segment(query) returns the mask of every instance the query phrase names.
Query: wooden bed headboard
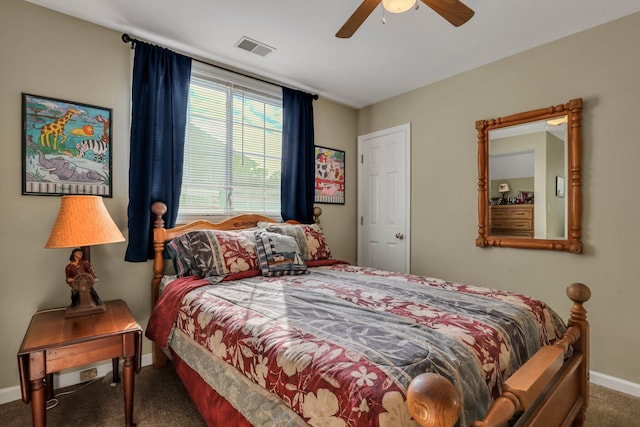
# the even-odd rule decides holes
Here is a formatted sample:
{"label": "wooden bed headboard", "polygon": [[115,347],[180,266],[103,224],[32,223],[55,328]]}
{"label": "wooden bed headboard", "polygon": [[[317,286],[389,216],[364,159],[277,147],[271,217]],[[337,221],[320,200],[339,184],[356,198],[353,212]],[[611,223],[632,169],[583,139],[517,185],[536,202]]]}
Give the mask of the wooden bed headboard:
{"label": "wooden bed headboard", "polygon": [[[257,222],[263,222],[278,223],[271,218],[258,214],[245,214],[232,217],[219,223],[215,223],[201,220],[192,222],[188,224],[166,229],[163,217],[167,211],[167,207],[165,203],[161,202],[156,202],[151,205],[151,210],[155,217],[153,228],[153,242],[154,254],[152,288],[152,307],[155,306],[159,293],[159,288],[164,272],[165,264],[164,255],[165,244],[174,238],[191,231],[200,230],[238,230],[257,227]],[[320,217],[323,210],[319,207],[314,207],[314,222],[320,226]],[[299,223],[296,221],[287,221],[287,223]]]}

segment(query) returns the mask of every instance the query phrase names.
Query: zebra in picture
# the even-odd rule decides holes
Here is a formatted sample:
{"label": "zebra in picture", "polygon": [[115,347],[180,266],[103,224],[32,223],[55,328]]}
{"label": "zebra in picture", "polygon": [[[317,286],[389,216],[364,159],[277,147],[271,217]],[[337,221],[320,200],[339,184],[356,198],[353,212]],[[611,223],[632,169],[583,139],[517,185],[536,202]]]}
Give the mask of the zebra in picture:
{"label": "zebra in picture", "polygon": [[77,149],[76,157],[83,158],[104,164],[107,162],[107,153],[109,146],[109,144],[100,140],[93,139],[89,139],[80,142],[76,144],[76,151]]}

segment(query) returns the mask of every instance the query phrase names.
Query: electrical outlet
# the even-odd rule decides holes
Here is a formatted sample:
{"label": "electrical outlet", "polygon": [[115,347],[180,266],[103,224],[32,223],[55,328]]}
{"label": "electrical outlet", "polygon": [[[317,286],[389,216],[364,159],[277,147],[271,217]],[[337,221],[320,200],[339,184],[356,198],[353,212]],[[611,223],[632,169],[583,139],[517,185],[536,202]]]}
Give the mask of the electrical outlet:
{"label": "electrical outlet", "polygon": [[85,370],[84,370],[80,372],[80,382],[84,382],[88,381],[97,377],[97,368],[93,368]]}

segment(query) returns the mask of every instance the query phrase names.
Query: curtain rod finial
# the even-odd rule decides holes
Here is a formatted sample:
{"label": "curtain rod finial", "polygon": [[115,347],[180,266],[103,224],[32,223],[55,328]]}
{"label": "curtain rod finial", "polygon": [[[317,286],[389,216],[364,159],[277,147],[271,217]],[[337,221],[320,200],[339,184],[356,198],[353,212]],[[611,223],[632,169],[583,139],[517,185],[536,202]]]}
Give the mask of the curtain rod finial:
{"label": "curtain rod finial", "polygon": [[121,37],[122,41],[125,43],[131,43],[131,48],[133,49],[135,45],[136,39],[134,39],[127,34],[128,33],[123,33]]}

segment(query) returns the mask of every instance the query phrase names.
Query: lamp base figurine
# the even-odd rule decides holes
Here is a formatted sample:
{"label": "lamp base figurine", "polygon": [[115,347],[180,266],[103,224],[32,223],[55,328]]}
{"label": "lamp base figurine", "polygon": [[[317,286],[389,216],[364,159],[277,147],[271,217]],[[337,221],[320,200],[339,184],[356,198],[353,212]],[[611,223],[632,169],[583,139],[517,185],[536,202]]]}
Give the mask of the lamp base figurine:
{"label": "lamp base figurine", "polygon": [[66,312],[64,317],[73,317],[93,314],[104,313],[106,308],[93,286],[97,279],[93,269],[88,260],[84,259],[84,251],[80,248],[76,248],[71,252],[70,261],[65,270],[67,284],[71,287],[71,303]]}

